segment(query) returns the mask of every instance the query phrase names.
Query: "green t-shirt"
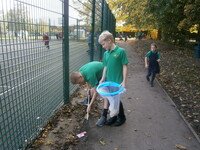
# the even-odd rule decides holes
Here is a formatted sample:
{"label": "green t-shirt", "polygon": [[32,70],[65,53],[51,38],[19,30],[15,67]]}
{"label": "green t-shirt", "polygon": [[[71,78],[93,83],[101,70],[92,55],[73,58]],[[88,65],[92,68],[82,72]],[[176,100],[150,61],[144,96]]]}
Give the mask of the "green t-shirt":
{"label": "green t-shirt", "polygon": [[103,60],[103,64],[106,68],[107,66],[106,77],[106,81],[111,81],[116,82],[120,84],[123,80],[123,65],[127,65],[128,63],[128,61],[126,53],[124,49],[116,45],[115,49],[110,51],[106,51],[104,54]]}
{"label": "green t-shirt", "polygon": [[90,87],[94,87],[98,85],[99,81],[100,80],[102,76],[103,70],[104,67],[102,62],[95,61],[91,61],[93,62],[90,62],[82,66],[79,70],[79,71],[82,75],[84,78],[85,82],[86,82],[92,86]]}
{"label": "green t-shirt", "polygon": [[149,58],[149,57],[153,52],[155,54],[157,52],[158,58],[159,60],[160,58],[160,53],[159,52],[155,51],[149,50],[145,56],[145,57]]}

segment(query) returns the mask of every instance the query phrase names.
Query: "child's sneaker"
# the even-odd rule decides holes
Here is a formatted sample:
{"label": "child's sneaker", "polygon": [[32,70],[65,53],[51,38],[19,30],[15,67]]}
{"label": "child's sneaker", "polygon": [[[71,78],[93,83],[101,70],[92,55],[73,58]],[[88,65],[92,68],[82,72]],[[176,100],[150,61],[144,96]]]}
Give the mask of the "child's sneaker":
{"label": "child's sneaker", "polygon": [[117,116],[116,116],[109,118],[105,124],[109,126],[110,126],[116,122],[117,118]]}
{"label": "child's sneaker", "polygon": [[99,128],[100,127],[104,126],[106,122],[106,117],[105,116],[101,116],[99,120],[98,118],[98,122],[97,120],[96,124]]}
{"label": "child's sneaker", "polygon": [[126,119],[125,115],[124,117],[118,117],[115,123],[114,122],[114,126],[120,126],[125,123]]}

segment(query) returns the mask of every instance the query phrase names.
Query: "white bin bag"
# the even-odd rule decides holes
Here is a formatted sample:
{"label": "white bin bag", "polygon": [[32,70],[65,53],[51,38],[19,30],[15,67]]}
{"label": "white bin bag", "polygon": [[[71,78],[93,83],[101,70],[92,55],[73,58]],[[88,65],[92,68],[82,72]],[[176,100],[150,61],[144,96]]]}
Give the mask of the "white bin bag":
{"label": "white bin bag", "polygon": [[125,88],[120,85],[120,84],[113,82],[105,82],[101,83],[97,88],[97,91],[100,95],[101,96],[104,98],[108,99],[109,103],[110,118],[111,117],[116,116],[119,112],[120,98],[121,94],[125,92]]}

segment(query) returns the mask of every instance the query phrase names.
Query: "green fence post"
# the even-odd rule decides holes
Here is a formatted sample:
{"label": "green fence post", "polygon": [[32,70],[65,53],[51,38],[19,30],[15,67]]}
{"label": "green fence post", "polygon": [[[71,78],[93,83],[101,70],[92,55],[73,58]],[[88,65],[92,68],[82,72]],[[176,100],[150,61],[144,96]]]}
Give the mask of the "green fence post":
{"label": "green fence post", "polygon": [[64,100],[64,104],[66,104],[69,100],[69,37],[68,33],[69,27],[68,29],[69,23],[69,2],[68,0],[64,0],[64,17],[63,15],[64,23],[64,30],[63,47],[63,84],[64,84],[63,86],[64,90],[63,88]]}
{"label": "green fence post", "polygon": [[108,29],[112,34],[111,27],[111,20],[112,22],[111,17],[111,12],[108,6]]}
{"label": "green fence post", "polygon": [[114,20],[113,23],[114,21],[113,28],[113,33],[115,38],[116,36],[116,20],[114,16],[113,19]]}
{"label": "green fence post", "polygon": [[103,30],[108,30],[107,25],[107,21],[108,23],[107,17],[108,13],[107,12],[108,10],[106,2],[104,4],[104,9],[103,14],[104,12],[103,18],[103,22],[104,20],[103,25]]}
{"label": "green fence post", "polygon": [[109,19],[109,29],[112,34],[113,34],[113,19],[111,10],[109,9],[108,17]]}
{"label": "green fence post", "polygon": [[[105,5],[104,7],[105,0],[102,0],[101,3],[101,15],[102,13],[101,20],[101,32],[103,32],[104,28],[104,9]],[[101,45],[100,46],[100,57],[99,55],[100,58],[98,59],[102,60],[103,56],[103,49]]]}
{"label": "green fence post", "polygon": [[110,30],[114,37],[114,17],[110,9],[110,19],[112,23],[110,23]]}
{"label": "green fence post", "polygon": [[90,57],[90,61],[93,61],[94,59],[94,34],[95,20],[95,6],[96,0],[93,0],[92,5],[92,15],[91,30],[91,42],[92,46],[91,44]]}

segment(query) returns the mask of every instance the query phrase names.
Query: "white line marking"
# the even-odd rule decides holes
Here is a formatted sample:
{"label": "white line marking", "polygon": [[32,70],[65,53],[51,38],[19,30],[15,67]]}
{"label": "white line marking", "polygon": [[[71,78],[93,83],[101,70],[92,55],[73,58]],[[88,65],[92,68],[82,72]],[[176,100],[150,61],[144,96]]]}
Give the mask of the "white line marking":
{"label": "white line marking", "polygon": [[18,85],[11,88],[10,86],[10,89],[9,89],[2,93],[0,93],[0,96],[4,96],[2,95],[5,94],[11,91],[12,90],[13,90],[18,87],[25,85],[24,84],[29,82],[36,78],[37,78],[43,74],[41,74],[37,76],[34,78],[30,78],[32,79],[27,80],[24,82]]}

